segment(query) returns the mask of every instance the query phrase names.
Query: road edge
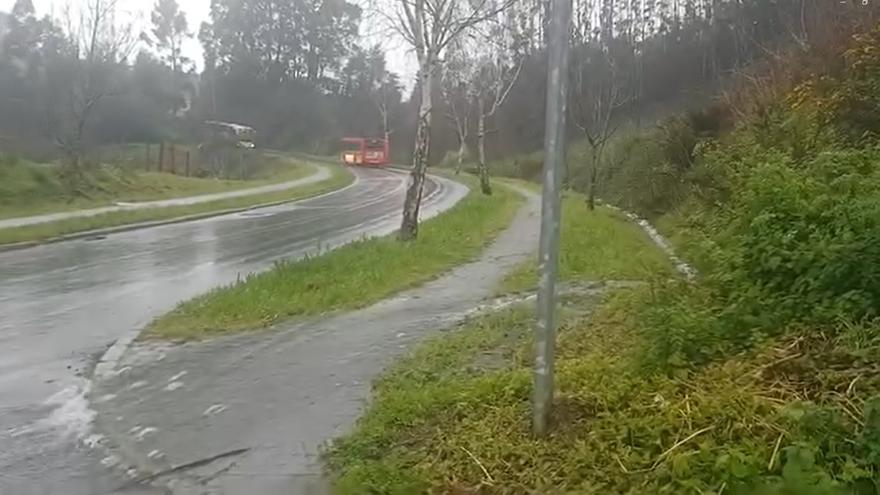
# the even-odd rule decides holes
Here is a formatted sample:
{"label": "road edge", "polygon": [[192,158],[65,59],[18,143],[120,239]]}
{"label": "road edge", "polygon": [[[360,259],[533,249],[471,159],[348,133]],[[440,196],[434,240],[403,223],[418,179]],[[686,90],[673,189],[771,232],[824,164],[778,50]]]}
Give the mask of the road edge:
{"label": "road edge", "polygon": [[[129,480],[124,486],[143,483],[165,490],[173,490],[175,487],[157,483],[157,466],[131,450],[127,444],[118,438],[100,425],[100,418],[96,414],[92,426],[99,430],[100,440],[92,447],[104,451],[114,462],[106,467],[123,475]],[[86,379],[89,386],[121,372],[117,368],[128,350],[141,334],[144,328],[134,328],[113,342],[97,359]],[[437,182],[438,187],[434,194],[425,197],[424,201],[432,199],[451,183],[469,192],[447,205],[429,205],[421,211],[427,215],[422,220],[430,219],[450,209],[471,192],[467,185],[444,176],[428,174],[429,178]],[[288,201],[282,203],[290,203],[327,195],[352,187],[359,181],[355,173],[355,181],[343,188],[315,196]],[[395,167],[389,167],[392,173],[406,174],[412,171]],[[87,394],[86,399],[90,405],[94,398]],[[330,249],[326,252],[346,244],[346,242]]]}
{"label": "road edge", "polygon": [[[143,328],[137,328],[128,332],[118,339],[105,351],[98,358],[91,372],[90,380],[100,380],[112,375],[127,350],[136,339],[141,335]],[[451,182],[469,190],[467,185],[442,176],[429,175],[430,178],[438,183],[438,187],[434,194],[425,197],[424,200],[429,200],[440,193],[445,182]],[[425,210],[428,214],[427,218],[423,217],[422,220],[426,220],[443,213],[456,205],[458,200],[451,204],[432,209],[430,204]],[[360,181],[355,175],[355,181],[346,187],[319,195],[285,202],[290,203],[310,199],[336,193],[354,186]],[[340,244],[326,250],[322,254],[333,250],[345,244]],[[396,173],[400,173],[404,171],[391,169]]]}
{"label": "road edge", "polygon": [[[36,241],[25,241],[7,244],[0,244],[0,253],[25,249],[46,245],[69,241],[86,239],[137,230],[200,220],[277,206],[308,199],[313,199],[345,190],[356,185],[361,180],[354,174],[354,180],[343,187],[309,196],[257,204],[245,207],[231,208],[161,220],[149,221],[121,225],[78,232]],[[303,186],[321,184],[318,182],[310,184],[303,184]],[[323,164],[315,164],[319,167],[328,167]],[[293,187],[288,191],[295,191],[298,187]]]}
{"label": "road edge", "polygon": [[[95,447],[105,452],[108,457],[113,459],[113,463],[105,467],[122,474],[128,481],[118,488],[122,489],[139,485],[148,486],[174,493],[194,493],[199,487],[197,482],[185,476],[171,476],[182,466],[170,466],[163,465],[137,451],[121,432],[115,432],[102,422],[100,413],[95,415],[93,426],[102,439]],[[99,358],[88,377],[89,385],[95,384],[113,376],[126,372],[128,368],[117,368],[129,349],[141,334],[143,329],[137,327],[115,341]],[[493,296],[480,301],[474,301],[473,308],[467,311],[455,313],[449,318],[439,322],[439,328],[449,328],[482,314],[494,312],[516,302],[509,296]],[[425,215],[421,220],[427,220],[436,217],[452,208],[474,191],[468,185],[442,174],[427,174],[429,179],[437,182],[438,188],[435,193],[425,197],[425,201],[440,194],[441,189],[452,184],[463,189],[467,193],[448,204],[441,203],[428,205],[422,211]],[[508,188],[527,199],[536,194],[518,185],[503,184]],[[602,290],[608,285],[604,282],[596,282],[572,289],[576,290]],[[396,167],[389,167],[389,171],[404,174],[412,171]],[[529,301],[529,294],[514,296]],[[85,399],[90,403],[96,398],[88,394]],[[376,236],[394,235],[397,229],[389,233],[383,233]],[[333,248],[339,247],[348,243],[343,243]]]}

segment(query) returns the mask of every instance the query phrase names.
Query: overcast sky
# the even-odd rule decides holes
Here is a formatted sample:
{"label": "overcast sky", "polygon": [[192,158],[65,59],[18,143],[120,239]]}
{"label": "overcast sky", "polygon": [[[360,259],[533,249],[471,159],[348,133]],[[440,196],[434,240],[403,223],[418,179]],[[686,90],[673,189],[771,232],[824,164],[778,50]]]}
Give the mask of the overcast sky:
{"label": "overcast sky", "polygon": [[[409,88],[413,85],[412,79],[415,73],[416,63],[410,51],[401,40],[387,29],[377,28],[371,19],[377,19],[367,11],[361,27],[362,35],[361,44],[365,46],[379,42],[385,47],[388,59],[389,69],[399,74],[403,83]],[[210,0],[177,0],[186,15],[191,31],[196,35],[202,22],[208,19],[210,11]],[[156,0],[117,0],[120,11],[133,17],[144,30],[149,25],[150,13]],[[86,0],[32,0],[39,16],[60,12],[64,6],[82,4]],[[200,68],[202,64],[202,49],[195,37],[190,40],[185,48],[186,56],[195,60]],[[0,0],[0,11],[10,11],[16,0]],[[363,6],[379,3],[374,0],[353,0]]]}

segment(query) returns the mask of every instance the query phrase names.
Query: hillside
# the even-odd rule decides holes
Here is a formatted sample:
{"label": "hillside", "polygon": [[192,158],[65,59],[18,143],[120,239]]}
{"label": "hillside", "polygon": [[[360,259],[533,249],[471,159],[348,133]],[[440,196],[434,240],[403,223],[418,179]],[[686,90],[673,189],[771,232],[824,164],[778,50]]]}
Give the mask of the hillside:
{"label": "hillside", "polygon": [[[730,94],[704,109],[667,120],[656,128],[619,136],[610,146],[600,174],[599,197],[654,219],[701,272],[696,281],[671,280],[660,273],[645,286],[614,291],[599,303],[589,297],[568,299],[562,313],[553,433],[546,440],[534,439],[529,430],[531,315],[520,308],[483,318],[425,344],[393,368],[376,385],[377,398],[354,434],[340,442],[329,457],[343,493],[382,492],[494,493],[759,494],[880,494],[880,134],[880,25],[818,55],[815,49],[751,68]],[[527,176],[540,160],[535,155],[497,163],[496,168]],[[570,166],[576,175],[584,170],[574,145]],[[596,233],[586,229],[577,235],[585,239]]]}

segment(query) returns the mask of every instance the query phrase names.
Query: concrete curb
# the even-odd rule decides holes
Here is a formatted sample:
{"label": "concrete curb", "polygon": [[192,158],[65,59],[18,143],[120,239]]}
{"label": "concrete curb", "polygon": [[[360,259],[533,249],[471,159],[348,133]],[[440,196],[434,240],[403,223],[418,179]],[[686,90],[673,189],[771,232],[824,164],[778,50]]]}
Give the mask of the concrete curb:
{"label": "concrete curb", "polygon": [[[315,198],[345,190],[358,183],[359,179],[356,176],[353,182],[341,188],[326,192],[308,196],[258,204],[245,207],[233,208],[202,213],[161,220],[141,222],[72,233],[37,241],[26,241],[0,245],[0,253],[30,248],[48,244],[53,244],[68,241],[85,239],[113,234],[161,226],[200,220],[282,205],[298,201]],[[304,184],[300,187],[318,184],[321,182]],[[293,187],[288,191],[295,191],[298,187]]]}

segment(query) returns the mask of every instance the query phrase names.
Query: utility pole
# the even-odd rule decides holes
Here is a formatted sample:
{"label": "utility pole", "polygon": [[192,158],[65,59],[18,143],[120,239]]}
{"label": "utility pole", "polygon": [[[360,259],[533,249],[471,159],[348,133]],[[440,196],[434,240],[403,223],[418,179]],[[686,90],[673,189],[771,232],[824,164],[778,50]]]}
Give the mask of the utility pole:
{"label": "utility pole", "polygon": [[568,85],[569,41],[571,18],[572,0],[551,0],[550,44],[545,125],[542,212],[539,263],[540,276],[537,303],[537,318],[535,330],[535,356],[533,410],[533,426],[536,436],[546,436],[553,398],[554,380],[556,325],[556,283],[558,267],[561,211],[561,182],[565,159],[566,135],[566,109]]}

